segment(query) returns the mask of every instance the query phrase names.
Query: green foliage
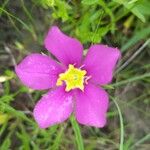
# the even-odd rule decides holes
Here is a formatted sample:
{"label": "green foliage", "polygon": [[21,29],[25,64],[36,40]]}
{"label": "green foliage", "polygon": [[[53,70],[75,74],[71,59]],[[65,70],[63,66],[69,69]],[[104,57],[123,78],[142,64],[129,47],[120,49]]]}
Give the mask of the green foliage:
{"label": "green foliage", "polygon": [[98,3],[99,0],[91,0],[93,1],[89,0],[82,0],[82,4],[89,5],[95,4]]}
{"label": "green foliage", "polygon": [[130,12],[137,17],[143,22],[147,21],[146,20],[146,15],[150,14],[149,13],[148,9],[149,5],[149,4],[147,0],[138,1],[140,0],[131,0],[133,1],[125,0],[115,0],[107,2],[106,2],[102,0],[83,0],[78,2],[74,1],[56,0],[50,0],[42,1],[44,0],[39,0],[35,3],[41,4],[40,5],[47,9],[50,8],[53,10],[52,16],[55,20],[60,18],[64,23],[65,27],[62,28],[66,29],[70,28],[74,30],[73,34],[77,36],[83,43],[96,43],[101,42],[102,39],[110,30],[113,34],[116,30],[116,23],[124,17]]}

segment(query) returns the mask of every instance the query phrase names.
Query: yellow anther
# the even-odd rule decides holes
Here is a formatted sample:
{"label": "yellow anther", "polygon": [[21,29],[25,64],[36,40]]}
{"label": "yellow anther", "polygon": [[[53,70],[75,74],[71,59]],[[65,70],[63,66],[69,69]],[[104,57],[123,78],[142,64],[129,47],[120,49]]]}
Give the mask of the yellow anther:
{"label": "yellow anther", "polygon": [[64,90],[69,91],[73,89],[78,88],[82,90],[83,92],[84,88],[84,79],[87,72],[84,70],[79,69],[74,67],[74,66],[70,64],[68,70],[66,72],[59,74],[59,78],[58,79],[56,85],[59,86],[63,84],[63,80],[66,84],[66,89]]}

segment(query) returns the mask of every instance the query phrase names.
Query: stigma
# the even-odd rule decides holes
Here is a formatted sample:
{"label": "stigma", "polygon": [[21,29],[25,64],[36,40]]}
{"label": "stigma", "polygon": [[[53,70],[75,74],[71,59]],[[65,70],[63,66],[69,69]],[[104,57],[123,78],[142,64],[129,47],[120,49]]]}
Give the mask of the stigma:
{"label": "stigma", "polygon": [[86,70],[82,70],[81,68],[75,68],[74,65],[70,64],[69,65],[68,70],[65,71],[67,72],[61,73],[60,73],[56,83],[57,86],[61,86],[63,83],[64,81],[66,85],[65,91],[67,91],[67,92],[73,89],[79,88],[80,90],[84,91],[84,84],[87,84],[87,80],[91,77],[88,76],[87,78],[86,74],[87,74]]}

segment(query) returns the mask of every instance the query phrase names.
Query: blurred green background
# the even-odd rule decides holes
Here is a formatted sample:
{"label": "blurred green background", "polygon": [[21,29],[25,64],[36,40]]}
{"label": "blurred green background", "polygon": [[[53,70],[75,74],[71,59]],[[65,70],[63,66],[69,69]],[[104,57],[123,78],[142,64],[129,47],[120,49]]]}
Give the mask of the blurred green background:
{"label": "blurred green background", "polygon": [[[59,0],[0,0],[0,150],[89,150],[142,150],[149,150],[150,144],[150,85],[150,0]],[[110,106],[108,114],[108,122],[106,126],[101,129],[79,125],[73,117],[61,124],[53,126],[47,129],[39,129],[31,114],[35,104],[46,91],[35,91],[23,86],[14,73],[14,66],[22,60],[27,55],[33,52],[47,53],[43,45],[44,38],[50,26],[56,25],[67,34],[79,39],[84,45],[85,49],[85,53],[90,44],[101,43],[120,48],[122,53],[122,58],[114,75],[113,83],[104,87],[110,93]]]}

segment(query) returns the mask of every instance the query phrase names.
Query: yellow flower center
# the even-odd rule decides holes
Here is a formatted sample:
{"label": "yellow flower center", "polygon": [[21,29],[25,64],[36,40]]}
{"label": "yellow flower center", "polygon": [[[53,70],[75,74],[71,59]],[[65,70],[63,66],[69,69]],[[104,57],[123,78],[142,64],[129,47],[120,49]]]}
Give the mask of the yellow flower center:
{"label": "yellow flower center", "polygon": [[74,67],[74,66],[70,64],[68,70],[66,72],[59,74],[59,79],[58,77],[56,85],[59,86],[63,84],[63,80],[66,84],[66,88],[65,91],[67,91],[67,92],[73,89],[78,88],[82,90],[83,92],[84,88],[84,80],[86,84],[87,82],[88,81],[84,79],[86,78],[85,76],[87,72],[84,70],[79,69]]}

